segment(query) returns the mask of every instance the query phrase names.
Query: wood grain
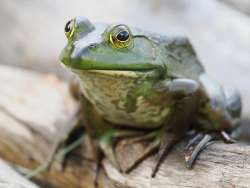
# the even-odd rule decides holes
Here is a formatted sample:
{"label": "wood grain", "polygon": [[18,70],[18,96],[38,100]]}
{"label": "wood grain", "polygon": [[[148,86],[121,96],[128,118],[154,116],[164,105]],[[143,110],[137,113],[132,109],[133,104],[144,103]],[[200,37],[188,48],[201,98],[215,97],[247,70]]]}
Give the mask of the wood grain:
{"label": "wood grain", "polygon": [[[43,163],[47,159],[57,133],[60,128],[74,112],[76,106],[73,100],[70,96],[66,84],[62,83],[54,75],[40,75],[21,70],[14,69],[4,66],[0,66],[0,91],[1,95],[0,104],[0,156],[4,159],[29,169],[33,169]],[[79,187],[89,188],[93,187],[94,165],[93,161],[89,160],[80,162],[81,166],[76,162],[72,162],[72,164],[67,166],[63,172],[56,163],[51,171],[43,174],[39,179],[39,181],[45,182],[49,185],[56,187]],[[101,184],[113,187],[103,175],[100,178]]]}
{"label": "wood grain", "polygon": [[39,187],[30,182],[24,178],[16,172],[7,164],[4,161],[0,160],[0,187],[3,188],[37,188]]}

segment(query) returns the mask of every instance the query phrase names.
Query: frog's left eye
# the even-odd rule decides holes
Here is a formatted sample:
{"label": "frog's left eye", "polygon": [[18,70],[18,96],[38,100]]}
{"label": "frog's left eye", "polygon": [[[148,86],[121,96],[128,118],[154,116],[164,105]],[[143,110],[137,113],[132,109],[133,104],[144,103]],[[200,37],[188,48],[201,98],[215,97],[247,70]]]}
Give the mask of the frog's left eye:
{"label": "frog's left eye", "polygon": [[125,25],[118,25],[114,27],[113,28],[110,33],[109,39],[111,44],[115,46],[114,47],[121,49],[122,48],[126,48],[130,47],[133,43],[132,34],[129,28]]}
{"label": "frog's left eye", "polygon": [[75,23],[75,19],[73,19],[71,20],[66,23],[64,31],[66,36],[68,39],[71,38],[74,33]]}

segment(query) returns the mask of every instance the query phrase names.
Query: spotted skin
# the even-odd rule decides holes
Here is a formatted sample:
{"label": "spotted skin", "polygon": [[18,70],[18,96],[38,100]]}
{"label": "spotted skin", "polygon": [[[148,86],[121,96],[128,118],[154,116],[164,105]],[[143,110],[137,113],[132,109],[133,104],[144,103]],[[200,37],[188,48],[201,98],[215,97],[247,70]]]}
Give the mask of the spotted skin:
{"label": "spotted skin", "polygon": [[[155,128],[161,126],[169,114],[171,103],[165,99],[161,100],[161,94],[153,89],[155,80],[155,78],[151,78],[145,79],[145,74],[132,72],[128,73],[123,71],[113,74],[109,71],[82,71],[82,73],[78,72],[81,86],[85,96],[105,119],[119,126],[130,126],[136,128]],[[142,91],[141,86],[145,86]]]}
{"label": "spotted skin", "polygon": [[[122,24],[93,24],[86,18],[79,17],[72,20],[65,33],[69,41],[60,56],[62,64],[77,76],[81,86],[81,91],[84,100],[83,107],[87,113],[85,113],[85,122],[86,130],[90,135],[90,129],[98,134],[92,138],[96,141],[98,147],[116,168],[120,169],[113,150],[114,140],[119,135],[127,135],[139,128],[141,132],[150,132],[155,134],[150,140],[157,144],[147,148],[148,152],[159,147],[159,156],[157,164],[153,171],[152,176],[156,174],[158,168],[164,157],[177,142],[181,140],[191,129],[201,134],[187,146],[185,156],[187,167],[191,168],[197,156],[212,140],[223,137],[229,141],[227,134],[240,124],[241,110],[241,100],[238,92],[229,92],[218,83],[210,78],[205,71],[188,39],[184,37],[165,36],[143,31],[139,29]],[[138,158],[143,159],[148,153],[144,153]],[[117,37],[121,34],[128,37]],[[130,130],[124,133],[124,129]]]}

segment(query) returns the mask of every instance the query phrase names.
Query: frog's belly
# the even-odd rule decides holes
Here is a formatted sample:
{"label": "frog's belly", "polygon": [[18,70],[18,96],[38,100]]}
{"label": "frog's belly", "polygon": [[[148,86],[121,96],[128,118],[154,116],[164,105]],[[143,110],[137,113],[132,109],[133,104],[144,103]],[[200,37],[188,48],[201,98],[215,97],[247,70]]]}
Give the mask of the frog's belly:
{"label": "frog's belly", "polygon": [[106,119],[115,124],[133,127],[140,128],[153,128],[158,127],[162,125],[165,118],[163,117],[166,117],[169,111],[170,110],[166,108],[165,110],[159,111],[159,109],[155,108],[145,109],[141,108],[136,111],[137,112],[129,113],[125,113],[121,111],[116,111],[113,113],[105,113],[104,115],[105,119]]}
{"label": "frog's belly", "polygon": [[168,115],[170,110],[169,106],[155,103],[153,103],[147,99],[143,95],[139,95],[133,98],[133,100],[131,103],[132,98],[128,97],[130,92],[132,92],[135,87],[135,78],[127,77],[115,77],[108,75],[97,75],[90,72],[80,75],[80,80],[82,89],[84,94],[91,102],[102,115],[107,120],[115,124],[139,128],[152,128],[161,126]]}

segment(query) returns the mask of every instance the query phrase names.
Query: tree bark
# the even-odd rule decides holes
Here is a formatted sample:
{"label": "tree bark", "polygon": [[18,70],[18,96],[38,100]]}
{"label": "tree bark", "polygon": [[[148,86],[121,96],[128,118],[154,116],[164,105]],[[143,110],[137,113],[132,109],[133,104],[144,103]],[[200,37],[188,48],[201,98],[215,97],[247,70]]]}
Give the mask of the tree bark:
{"label": "tree bark", "polygon": [[[67,122],[76,109],[76,102],[71,98],[66,84],[60,81],[53,75],[41,75],[18,69],[11,68],[6,66],[0,66],[0,157],[16,165],[32,169],[45,162],[59,129],[63,122]],[[217,143],[210,146],[201,154],[192,170],[187,170],[184,165],[183,148],[185,141],[182,141],[170,154],[167,158],[154,179],[150,178],[151,171],[154,165],[155,156],[151,156],[138,166],[134,170],[128,174],[122,174],[115,169],[108,161],[104,160],[103,164],[105,171],[102,169],[99,181],[99,187],[108,188],[135,188],[198,187],[249,187],[250,183],[250,146],[243,143],[231,144]],[[80,154],[72,156],[68,164],[62,171],[58,162],[54,163],[51,170],[42,173],[35,179],[46,187],[71,188],[76,187],[89,188],[94,187],[93,182],[93,178],[95,174],[95,164],[89,143],[87,138],[82,145]],[[117,148],[119,160],[128,164],[135,154],[142,151],[145,146],[138,143],[121,149]]]}

